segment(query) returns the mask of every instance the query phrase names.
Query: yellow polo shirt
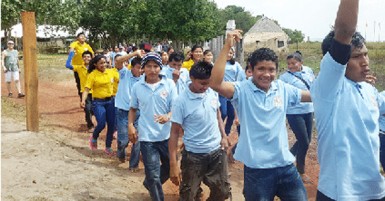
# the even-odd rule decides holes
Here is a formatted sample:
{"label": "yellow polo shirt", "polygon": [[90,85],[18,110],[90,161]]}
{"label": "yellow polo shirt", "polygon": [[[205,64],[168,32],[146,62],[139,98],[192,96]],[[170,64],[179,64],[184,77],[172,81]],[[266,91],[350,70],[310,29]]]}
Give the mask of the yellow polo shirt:
{"label": "yellow polo shirt", "polygon": [[189,72],[191,68],[194,64],[194,63],[193,59],[189,59],[191,60],[185,61],[182,63],[182,67],[187,69]]}
{"label": "yellow polo shirt", "polygon": [[113,88],[114,82],[118,82],[119,78],[119,74],[115,73],[114,74],[115,69],[107,69],[106,68],[104,72],[98,71],[100,70],[95,69],[88,75],[87,80],[85,87],[93,91],[92,96],[94,97],[92,98],[97,98],[101,99],[106,98],[113,96]]}
{"label": "yellow polo shirt", "polygon": [[[88,74],[88,70],[86,66],[82,65],[73,65],[73,71],[78,73],[80,81],[80,87],[81,85],[80,92],[83,92],[84,90],[84,89],[87,79]],[[91,91],[88,93],[92,93],[92,91]]]}
{"label": "yellow polo shirt", "polygon": [[82,56],[83,52],[88,51],[86,50],[90,51],[94,56],[94,52],[90,45],[85,42],[82,45],[79,41],[75,41],[71,43],[69,47],[74,49],[75,53],[75,54],[72,60],[72,65],[83,65],[84,60],[83,62]]}

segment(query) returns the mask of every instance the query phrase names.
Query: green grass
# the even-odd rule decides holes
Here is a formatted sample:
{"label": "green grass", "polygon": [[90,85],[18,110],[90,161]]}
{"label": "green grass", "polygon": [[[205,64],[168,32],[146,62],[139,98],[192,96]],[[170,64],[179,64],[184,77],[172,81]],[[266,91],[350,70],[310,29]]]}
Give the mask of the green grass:
{"label": "green grass", "polygon": [[[375,43],[371,42],[366,44],[369,51],[370,67],[372,72],[376,75],[377,79],[376,84],[376,88],[380,91],[385,90],[385,43]],[[301,51],[304,57],[304,65],[308,66],[312,68],[315,74],[318,74],[320,62],[322,58],[321,43],[319,42],[307,42],[298,44],[298,50]],[[286,58],[287,54],[280,56],[280,62],[279,67],[281,73],[286,69]],[[289,54],[297,50],[297,44],[293,44],[289,46]]]}

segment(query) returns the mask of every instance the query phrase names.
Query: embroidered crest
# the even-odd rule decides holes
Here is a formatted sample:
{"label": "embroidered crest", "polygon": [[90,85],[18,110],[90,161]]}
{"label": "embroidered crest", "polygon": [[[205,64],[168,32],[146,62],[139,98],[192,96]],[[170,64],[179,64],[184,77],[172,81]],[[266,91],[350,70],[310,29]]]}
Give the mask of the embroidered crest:
{"label": "embroidered crest", "polygon": [[216,109],[218,108],[218,100],[216,99],[212,99],[211,102],[211,106]]}
{"label": "embroidered crest", "polygon": [[283,102],[281,96],[275,96],[273,101],[274,107],[282,107],[283,106]]}
{"label": "embroidered crest", "polygon": [[160,92],[160,97],[164,99],[166,99],[168,95],[168,92],[165,90],[164,90]]}

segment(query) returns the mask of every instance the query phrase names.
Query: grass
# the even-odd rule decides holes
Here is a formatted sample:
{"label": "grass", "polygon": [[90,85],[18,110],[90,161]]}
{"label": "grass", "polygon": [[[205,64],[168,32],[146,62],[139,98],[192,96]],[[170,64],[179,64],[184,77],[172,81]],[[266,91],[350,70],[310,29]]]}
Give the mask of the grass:
{"label": "grass", "polygon": [[[385,90],[385,43],[371,42],[366,44],[369,51],[370,65],[371,70],[377,78],[376,84],[376,88],[380,91]],[[315,74],[318,74],[320,62],[322,58],[321,43],[319,42],[307,42],[305,43],[300,43],[298,46],[298,50],[301,51],[304,57],[304,65],[308,66],[312,68]],[[280,56],[280,62],[279,67],[281,73],[286,69],[286,62],[285,62],[287,54]],[[289,54],[297,50],[297,44],[293,44],[289,46]]]}

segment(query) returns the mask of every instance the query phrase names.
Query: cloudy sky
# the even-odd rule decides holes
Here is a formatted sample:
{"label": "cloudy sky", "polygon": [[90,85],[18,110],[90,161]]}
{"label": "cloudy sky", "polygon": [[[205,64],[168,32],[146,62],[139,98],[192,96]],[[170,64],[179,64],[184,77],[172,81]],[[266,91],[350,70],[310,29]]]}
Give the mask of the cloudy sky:
{"label": "cloudy sky", "polygon": [[[267,17],[278,21],[282,27],[287,28],[300,30],[311,40],[320,40],[330,31],[330,27],[334,24],[334,21],[340,0],[214,0],[217,4],[219,8],[224,8],[228,5],[234,5],[242,7],[253,14],[254,16],[263,14]],[[360,10],[357,28],[368,41],[385,41],[385,0],[360,0]]]}

